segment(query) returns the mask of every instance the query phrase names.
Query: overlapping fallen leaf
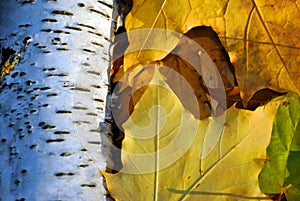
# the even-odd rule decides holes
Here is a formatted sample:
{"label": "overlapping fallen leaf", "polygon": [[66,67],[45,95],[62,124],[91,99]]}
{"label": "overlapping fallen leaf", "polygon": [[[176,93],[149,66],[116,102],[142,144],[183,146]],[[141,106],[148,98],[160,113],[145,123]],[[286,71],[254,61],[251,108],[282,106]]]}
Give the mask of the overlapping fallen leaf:
{"label": "overlapping fallen leaf", "polygon": [[[230,200],[266,199],[265,195],[260,191],[258,184],[258,175],[267,159],[266,150],[270,140],[273,121],[277,108],[282,98],[276,99],[254,111],[242,110],[231,107],[226,113],[225,120],[222,124],[223,115],[216,118],[208,118],[204,120],[196,120],[191,113],[183,107],[180,101],[172,90],[164,80],[157,67],[156,67],[151,80],[152,84],[147,86],[145,91],[137,103],[131,116],[123,125],[126,133],[122,148],[122,159],[123,169],[116,174],[102,173],[106,178],[108,190],[116,200],[219,200]],[[219,135],[218,128],[222,128]],[[159,87],[154,83],[160,83]]]}
{"label": "overlapping fallen leaf", "polygon": [[269,158],[259,176],[260,186],[263,192],[269,194],[282,194],[284,193],[289,201],[295,201],[299,200],[300,194],[300,168],[299,170],[300,159],[300,97],[295,94],[288,94],[279,107],[274,121],[271,142],[267,149],[267,154]]}
{"label": "overlapping fallen leaf", "polygon": [[[196,27],[183,36],[174,50],[163,59],[159,61],[160,65],[170,67],[166,72],[161,72],[164,76],[166,81],[174,91],[182,103],[184,107],[188,109],[197,118],[203,119],[211,115],[211,105],[209,105],[210,100],[209,96],[217,100],[221,104],[215,108],[217,111],[214,113],[221,113],[239,99],[229,100],[226,104],[224,88],[229,91],[232,91],[236,83],[232,67],[229,62],[223,47],[214,32],[209,27]],[[113,104],[119,107],[120,115],[116,116],[116,121],[123,123],[129,115],[122,115],[128,111],[127,105],[122,104],[130,96],[132,101],[129,107],[130,114],[133,109],[133,105],[138,102],[139,98],[143,93],[145,89],[139,89],[143,85],[148,84],[153,73],[152,69],[139,64],[129,69],[124,75],[124,67],[122,61],[122,57],[118,57],[123,53],[115,53],[114,67],[112,73],[112,81],[113,85],[120,83],[114,88],[114,92],[118,97],[117,103]],[[194,109],[194,106],[186,95],[187,86],[182,84],[183,80],[187,82],[193,90],[197,99],[199,108],[201,112],[199,117],[199,111]],[[123,46],[118,40],[115,49],[117,51]],[[203,52],[199,57],[199,51],[201,47],[205,48],[207,54]],[[171,69],[177,72],[177,74],[169,73]],[[208,79],[209,75],[216,79]],[[189,55],[184,59],[182,55]],[[205,57],[205,54],[211,57],[209,58]],[[212,92],[210,94],[207,88]],[[238,94],[238,91],[233,95]],[[115,107],[113,110],[117,110]]]}
{"label": "overlapping fallen leaf", "polygon": [[[174,77],[162,72],[165,77],[165,81],[169,83],[171,87],[183,104],[195,117],[199,116],[198,111],[193,109],[194,105],[191,104],[186,95],[186,86],[182,86],[181,78],[184,78],[194,91],[198,101],[198,106],[201,111],[200,119],[204,119],[212,114],[211,108],[215,114],[219,114],[236,102],[241,101],[239,93],[239,89],[236,85],[234,70],[227,58],[228,56],[216,35],[209,27],[195,27],[189,31],[182,37],[173,51],[160,61],[160,65],[167,66],[180,74]],[[120,125],[125,122],[133,110],[133,105],[138,102],[145,89],[140,86],[148,84],[153,73],[152,69],[140,64],[135,65],[124,74],[123,56],[124,52],[119,50],[128,46],[128,41],[116,40],[113,57],[114,64],[111,74],[113,91],[118,98],[113,106],[119,107],[112,110],[119,111],[115,117],[115,121],[120,122]],[[256,94],[250,101],[247,108],[254,110],[258,106],[263,104],[278,94],[267,90],[263,90]],[[198,45],[204,48],[210,58],[201,58],[198,52],[199,50]],[[216,100],[219,105],[212,109],[210,104],[211,98]],[[212,80],[201,78],[210,75],[217,79]],[[188,55],[188,60],[183,59],[180,55]],[[128,98],[131,98],[130,105],[122,104],[123,103],[129,102]],[[222,78],[221,83],[217,81]],[[149,38],[150,41],[156,38]],[[237,107],[242,107],[240,103]],[[225,95],[227,100],[225,102]],[[224,92],[225,87],[226,95]],[[220,76],[214,74],[216,73]]]}
{"label": "overlapping fallen leaf", "polygon": [[[161,28],[174,31],[181,33],[185,33],[192,28],[198,26],[211,26],[218,35],[227,51],[235,68],[237,80],[241,91],[241,96],[245,103],[249,101],[253,94],[257,91],[264,88],[270,88],[278,92],[291,91],[300,94],[300,71],[298,70],[300,63],[300,38],[298,37],[300,29],[300,14],[299,10],[300,4],[298,1],[252,0],[216,0],[210,1],[198,0],[193,1],[161,0],[153,1],[135,0],[131,11],[128,15],[125,23],[130,43],[129,50],[140,45],[143,40],[143,47],[154,45],[162,47],[166,50],[172,50],[176,45],[180,39],[172,35],[168,35],[157,37],[151,37],[152,32],[145,34],[141,34],[141,38],[130,35],[130,31],[143,28]],[[136,63],[145,63],[151,61],[160,60],[166,56],[170,51],[138,51],[140,52],[127,54],[124,61],[125,70]],[[162,42],[161,38],[169,38]],[[157,39],[147,40],[148,37]]]}

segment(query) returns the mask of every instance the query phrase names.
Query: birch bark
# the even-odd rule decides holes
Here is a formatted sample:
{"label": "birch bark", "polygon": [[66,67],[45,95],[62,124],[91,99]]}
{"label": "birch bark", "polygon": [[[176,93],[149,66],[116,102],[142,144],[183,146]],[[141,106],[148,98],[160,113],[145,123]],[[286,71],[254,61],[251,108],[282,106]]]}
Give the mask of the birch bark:
{"label": "birch bark", "polygon": [[20,62],[16,63],[9,75],[2,72],[0,90],[0,200],[4,201],[19,200],[106,200],[105,191],[99,169],[104,170],[106,165],[100,148],[101,142],[98,123],[104,119],[107,85],[107,69],[109,65],[109,51],[111,32],[113,1],[109,0],[9,0],[0,1],[0,17],[1,29],[0,33],[1,63],[10,58],[20,58]]}

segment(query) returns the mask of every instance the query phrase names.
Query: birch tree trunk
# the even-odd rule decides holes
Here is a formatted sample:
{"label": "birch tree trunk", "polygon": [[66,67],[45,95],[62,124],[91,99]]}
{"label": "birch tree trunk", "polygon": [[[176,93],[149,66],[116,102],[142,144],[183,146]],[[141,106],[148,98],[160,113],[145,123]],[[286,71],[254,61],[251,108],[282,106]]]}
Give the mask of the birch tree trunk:
{"label": "birch tree trunk", "polygon": [[[2,60],[0,90],[0,201],[23,200],[92,200],[105,200],[105,191],[99,169],[105,169],[105,162],[100,147],[101,142],[100,137],[99,122],[103,120],[105,111],[105,99],[107,91],[107,69],[109,65],[109,47],[110,43],[113,1],[111,0],[17,0],[2,0],[0,3],[1,11],[0,15],[1,25],[0,39]],[[14,64],[10,72],[5,72],[4,65],[6,61]]]}

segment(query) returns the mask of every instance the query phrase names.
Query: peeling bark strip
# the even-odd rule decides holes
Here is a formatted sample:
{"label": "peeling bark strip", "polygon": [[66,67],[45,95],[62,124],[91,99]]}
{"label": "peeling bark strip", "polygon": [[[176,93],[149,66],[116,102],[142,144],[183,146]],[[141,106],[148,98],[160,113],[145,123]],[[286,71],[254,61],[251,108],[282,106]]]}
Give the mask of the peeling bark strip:
{"label": "peeling bark strip", "polygon": [[83,200],[93,201],[106,200],[106,195],[99,169],[105,170],[106,165],[100,148],[101,140],[99,134],[98,123],[104,119],[105,98],[107,93],[107,69],[109,65],[109,53],[113,0],[49,0],[45,1],[25,0],[1,0],[0,5],[0,51],[1,57],[0,104],[0,201],[23,200]]}

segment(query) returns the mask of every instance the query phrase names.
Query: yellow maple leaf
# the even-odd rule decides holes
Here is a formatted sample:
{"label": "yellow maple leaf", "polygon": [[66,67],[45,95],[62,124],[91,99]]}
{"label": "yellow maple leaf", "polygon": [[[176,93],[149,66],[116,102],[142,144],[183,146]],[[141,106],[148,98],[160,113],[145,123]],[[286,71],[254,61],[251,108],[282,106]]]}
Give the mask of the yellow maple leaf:
{"label": "yellow maple leaf", "polygon": [[144,93],[137,103],[131,116],[123,125],[126,134],[122,146],[122,160],[123,168],[116,174],[100,172],[105,176],[109,192],[117,201],[140,200],[205,200],[212,201],[229,200],[267,199],[258,186],[258,175],[261,170],[266,159],[266,148],[270,140],[273,121],[277,108],[282,98],[273,101],[253,111],[242,110],[232,107],[224,114],[215,118],[210,117],[204,120],[198,120],[187,110],[183,106],[178,98],[162,77],[159,71],[161,67],[155,66],[152,78]]}
{"label": "yellow maple leaf", "polygon": [[[164,36],[155,34],[152,30],[159,28],[181,33],[185,33],[192,28],[198,26],[211,26],[218,35],[229,54],[231,61],[235,67],[237,80],[240,88],[242,98],[246,103],[256,91],[267,87],[280,92],[287,91],[292,91],[300,94],[300,71],[298,70],[300,63],[300,40],[299,36],[300,27],[298,22],[300,22],[299,1],[251,0],[192,0],[188,1],[174,0],[160,0],[154,1],[146,0],[134,0],[133,7],[131,11],[128,15],[125,23],[130,43],[127,53],[124,60],[124,69],[131,66],[136,63],[146,63],[164,58],[176,45],[180,39],[179,35],[167,33]],[[130,33],[143,28],[151,28],[145,33],[139,35]],[[157,47],[160,51],[151,50],[143,51],[137,51],[151,45]],[[161,51],[163,49],[167,51]]]}

